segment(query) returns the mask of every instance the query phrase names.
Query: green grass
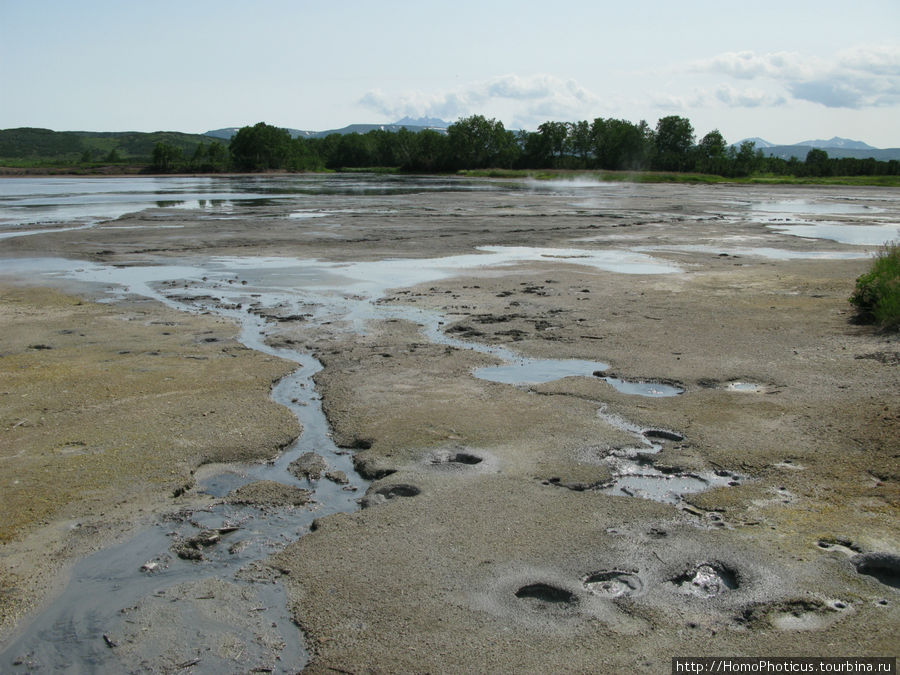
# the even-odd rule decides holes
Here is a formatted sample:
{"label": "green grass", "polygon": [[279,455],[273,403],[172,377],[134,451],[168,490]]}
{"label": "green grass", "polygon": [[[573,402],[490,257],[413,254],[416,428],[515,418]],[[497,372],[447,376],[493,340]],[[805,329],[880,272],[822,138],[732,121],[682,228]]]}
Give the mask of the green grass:
{"label": "green grass", "polygon": [[398,174],[402,173],[399,167],[343,167],[337,170],[342,173],[370,173],[390,175]]}
{"label": "green grass", "polygon": [[856,289],[849,301],[856,306],[863,321],[873,323],[886,330],[900,330],[900,242],[893,242],[886,245],[876,254],[870,271],[860,276],[857,280]]}

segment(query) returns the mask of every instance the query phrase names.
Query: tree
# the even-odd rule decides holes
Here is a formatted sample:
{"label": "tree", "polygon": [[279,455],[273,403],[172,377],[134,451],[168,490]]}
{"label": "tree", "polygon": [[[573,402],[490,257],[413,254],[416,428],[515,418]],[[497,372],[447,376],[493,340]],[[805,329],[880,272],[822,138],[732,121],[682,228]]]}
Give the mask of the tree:
{"label": "tree", "polygon": [[205,143],[202,142],[197,145],[191,158],[190,165],[193,170],[198,170],[204,167],[204,161],[207,157],[207,149]]}
{"label": "tree", "polygon": [[727,145],[725,139],[716,128],[705,135],[698,144],[697,149],[697,159],[695,169],[705,173],[721,174],[726,170],[727,160]]}
{"label": "tree", "polygon": [[701,149],[705,157],[719,157],[724,155],[727,147],[726,141],[721,133],[716,128],[705,135],[698,145]]}
{"label": "tree", "polygon": [[569,124],[569,130],[568,143],[573,154],[580,158],[583,166],[586,166],[592,150],[592,143],[590,123],[584,120]]}
{"label": "tree", "polygon": [[727,170],[727,175],[737,177],[748,176],[761,169],[765,162],[762,151],[755,149],[755,143],[751,141],[743,141],[737,151],[733,147],[729,149],[730,169]]}
{"label": "tree", "polygon": [[541,124],[538,128],[538,133],[541,138],[541,147],[546,150],[550,167],[555,163],[558,166],[563,155],[568,134],[568,129],[566,124],[561,122],[556,122],[548,121]]}
{"label": "tree", "polygon": [[600,168],[611,170],[635,170],[645,167],[651,138],[650,130],[644,121],[637,125],[626,120],[609,118],[605,119],[596,118],[591,126],[591,135],[596,161]]}
{"label": "tree", "polygon": [[656,160],[656,168],[664,170],[677,171],[689,169],[689,153],[694,140],[694,130],[688,118],[673,115],[662,118],[657,123],[655,138]]}
{"label": "tree", "polygon": [[168,172],[176,168],[176,163],[182,161],[182,151],[180,147],[161,142],[156,142],[152,155],[152,167],[155,171],[162,172]]}
{"label": "tree", "polygon": [[224,146],[219,142],[211,142],[206,151],[207,162],[206,167],[213,171],[221,171],[227,169],[228,155]]}
{"label": "tree", "polygon": [[511,167],[519,155],[519,149],[512,132],[507,132],[501,122],[493,119],[489,120],[480,115],[475,115],[462,119],[448,127],[448,145],[450,160],[454,168],[463,169],[472,169],[492,167]]}
{"label": "tree", "polygon": [[232,139],[229,146],[234,163],[239,170],[256,171],[284,168],[290,155],[291,145],[291,137],[287,131],[267,124],[262,121],[251,127],[241,127]]}
{"label": "tree", "polygon": [[431,129],[427,129],[415,134],[415,145],[414,158],[410,168],[422,171],[432,171],[443,170],[448,165],[449,143],[448,136]]}
{"label": "tree", "polygon": [[815,176],[819,177],[831,174],[829,163],[829,158],[826,151],[818,148],[812,148],[807,154],[805,162],[806,168],[806,172],[811,176]]}
{"label": "tree", "polygon": [[374,165],[374,138],[368,135],[363,135],[356,133],[341,134],[331,159],[331,166],[335,168],[346,167],[365,167]]}

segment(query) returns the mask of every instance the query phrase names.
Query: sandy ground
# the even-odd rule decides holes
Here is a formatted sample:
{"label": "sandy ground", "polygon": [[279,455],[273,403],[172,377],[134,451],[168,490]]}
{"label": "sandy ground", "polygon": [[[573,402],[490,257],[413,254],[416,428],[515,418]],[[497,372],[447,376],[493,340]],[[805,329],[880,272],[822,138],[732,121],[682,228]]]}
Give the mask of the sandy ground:
{"label": "sandy ground", "polygon": [[[611,364],[605,375],[678,383],[686,393],[670,399],[620,395],[600,377],[576,377],[541,385],[513,386],[472,378],[472,368],[497,362],[489,356],[428,342],[414,324],[398,320],[375,323],[363,337],[335,325],[314,332],[302,323],[283,322],[274,338],[303,341],[326,366],[316,379],[337,441],[357,450],[358,465],[383,474],[372,486],[370,508],[329,518],[275,557],[311,657],[309,672],[669,672],[671,657],[685,655],[896,655],[899,592],[900,341],[853,323],[847,299],[867,260],[774,260],[743,252],[672,250],[654,254],[683,268],[675,275],[623,275],[552,260],[398,289],[382,302],[443,310],[456,334],[487,344],[509,344],[527,356],[588,358]],[[267,401],[267,388],[285,364],[240,348],[229,325],[152,305],[96,305],[50,291],[16,288],[4,290],[2,347],[4,514],[3,586],[4,630],[8,634],[39,580],[51,578],[60,563],[93,548],[159,509],[202,462],[267,456],[295,433],[290,418]],[[103,229],[6,240],[0,250],[7,255],[57,254],[119,263],[149,255],[274,254],[333,260],[364,260],[469,253],[477,245],[624,247],[699,244],[847,251],[855,247],[776,234],[757,220],[719,217],[736,201],[827,199],[888,209],[879,217],[900,220],[900,195],[893,189],[641,186],[598,205],[535,192],[309,197],[306,208],[350,209],[338,230],[319,225],[301,231],[275,206],[260,207],[248,217],[211,224],[181,211],[151,210],[119,220],[142,229]],[[680,506],[609,494],[597,489],[611,478],[607,457],[636,443],[609,415],[646,429],[677,431],[651,463],[669,473],[739,475],[738,485],[691,495]],[[63,494],[40,486],[63,470],[74,477]],[[756,392],[729,390],[733,382],[755,383]],[[185,225],[179,230],[155,229],[158,223]],[[209,418],[241,422],[225,428]],[[863,214],[839,219],[867,223]]]}

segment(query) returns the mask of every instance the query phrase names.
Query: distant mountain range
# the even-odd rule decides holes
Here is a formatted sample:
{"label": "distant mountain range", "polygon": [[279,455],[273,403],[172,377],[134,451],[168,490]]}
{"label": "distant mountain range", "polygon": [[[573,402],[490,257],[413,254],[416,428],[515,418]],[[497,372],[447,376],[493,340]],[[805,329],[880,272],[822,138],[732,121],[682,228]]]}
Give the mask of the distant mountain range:
{"label": "distant mountain range", "polygon": [[[353,124],[342,128],[322,131],[314,131],[286,128],[292,138],[320,138],[335,134],[344,134],[355,133],[364,134],[374,130],[381,130],[391,132],[398,132],[402,127],[412,132],[419,132],[426,129],[430,129],[444,133],[451,124],[437,118],[422,118],[414,119],[407,116],[393,124]],[[207,131],[204,135],[223,140],[230,140],[233,135],[237,133],[240,127],[229,127],[215,130]]]}
{"label": "distant mountain range", "polygon": [[830,157],[840,158],[847,157],[862,159],[870,157],[881,161],[900,160],[900,148],[878,149],[864,142],[838,137],[827,140],[809,140],[790,145],[777,145],[758,137],[752,137],[740,141],[734,145],[738,145],[747,141],[755,143],[756,148],[763,151],[764,155],[779,157],[786,160],[795,157],[803,161],[810,149],[817,148],[826,151]]}

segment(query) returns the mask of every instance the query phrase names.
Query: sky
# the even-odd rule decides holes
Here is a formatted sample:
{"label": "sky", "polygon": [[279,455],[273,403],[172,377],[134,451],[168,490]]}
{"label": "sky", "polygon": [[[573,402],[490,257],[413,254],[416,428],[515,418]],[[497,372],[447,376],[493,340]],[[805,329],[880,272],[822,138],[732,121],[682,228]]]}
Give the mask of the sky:
{"label": "sky", "polygon": [[390,123],[405,117],[439,117],[449,122],[476,114],[502,121],[506,128],[535,130],[542,121],[576,121],[610,117],[655,124],[660,117],[678,114],[691,120],[698,139],[717,128],[729,143],[756,136],[778,145],[840,136],[882,147],[900,147],[900,0],[608,1],[459,0],[455,1],[357,0],[0,0],[0,129],[27,126],[60,130],[201,132],[262,121],[282,127],[319,131],[359,123]]}

